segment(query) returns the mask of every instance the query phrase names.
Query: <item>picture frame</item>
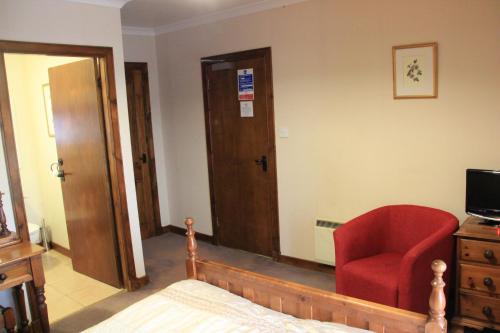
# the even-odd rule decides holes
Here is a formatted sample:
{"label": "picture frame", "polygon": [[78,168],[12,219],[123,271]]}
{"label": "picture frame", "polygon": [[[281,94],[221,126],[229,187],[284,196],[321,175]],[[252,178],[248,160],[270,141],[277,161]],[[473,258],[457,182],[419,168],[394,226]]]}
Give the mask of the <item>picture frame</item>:
{"label": "picture frame", "polygon": [[45,117],[46,119],[47,129],[49,137],[55,137],[55,133],[53,115],[51,99],[50,87],[49,83],[47,83],[42,85],[42,89],[44,101]]}
{"label": "picture frame", "polygon": [[393,95],[394,99],[407,99],[438,98],[438,45],[435,41],[429,43],[411,44],[405,45],[393,46],[392,50],[393,66]]}

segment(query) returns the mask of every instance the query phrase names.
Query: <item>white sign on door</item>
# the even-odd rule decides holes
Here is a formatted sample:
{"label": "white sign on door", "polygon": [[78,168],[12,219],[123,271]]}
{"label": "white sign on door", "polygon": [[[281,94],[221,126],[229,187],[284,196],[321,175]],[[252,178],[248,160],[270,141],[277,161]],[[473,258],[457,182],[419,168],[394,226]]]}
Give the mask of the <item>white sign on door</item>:
{"label": "white sign on door", "polygon": [[254,117],[253,106],[253,101],[241,101],[240,104],[240,116],[243,117]]}

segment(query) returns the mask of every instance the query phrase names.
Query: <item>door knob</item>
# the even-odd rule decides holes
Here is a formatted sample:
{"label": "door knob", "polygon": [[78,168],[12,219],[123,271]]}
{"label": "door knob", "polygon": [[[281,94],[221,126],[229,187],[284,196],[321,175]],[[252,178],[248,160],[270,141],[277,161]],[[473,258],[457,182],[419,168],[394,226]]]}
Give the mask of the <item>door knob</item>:
{"label": "door knob", "polygon": [[264,172],[267,172],[268,165],[267,158],[265,155],[262,155],[261,159],[256,159],[255,162],[257,165],[261,165]]}
{"label": "door knob", "polygon": [[147,163],[147,157],[146,153],[143,153],[139,159],[140,160],[141,160],[143,164]]}

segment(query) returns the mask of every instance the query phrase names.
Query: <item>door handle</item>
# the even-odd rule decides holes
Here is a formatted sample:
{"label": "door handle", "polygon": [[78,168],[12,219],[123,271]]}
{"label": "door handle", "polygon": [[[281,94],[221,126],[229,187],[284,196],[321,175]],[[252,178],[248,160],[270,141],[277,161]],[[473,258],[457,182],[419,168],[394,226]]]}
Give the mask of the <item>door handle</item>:
{"label": "door handle", "polygon": [[62,170],[58,170],[56,177],[60,178],[62,180],[60,181],[65,181],[65,174],[64,170],[60,169]]}
{"label": "door handle", "polygon": [[57,162],[52,163],[50,166],[51,173],[56,177],[60,178],[62,180],[60,181],[65,181],[65,173],[63,169],[62,170],[63,161],[60,157]]}
{"label": "door handle", "polygon": [[267,172],[268,166],[267,156],[263,155],[262,155],[261,159],[259,159],[255,160],[255,163],[262,166],[262,170],[265,172]]}
{"label": "door handle", "polygon": [[146,153],[143,153],[139,159],[140,160],[141,160],[143,164],[147,163],[147,157]]}

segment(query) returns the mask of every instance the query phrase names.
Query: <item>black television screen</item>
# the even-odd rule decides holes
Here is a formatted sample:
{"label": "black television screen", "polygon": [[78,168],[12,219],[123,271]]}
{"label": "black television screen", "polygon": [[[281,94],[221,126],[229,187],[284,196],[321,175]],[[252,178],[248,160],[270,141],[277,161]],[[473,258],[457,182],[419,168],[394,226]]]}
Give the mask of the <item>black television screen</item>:
{"label": "black television screen", "polygon": [[466,212],[471,215],[475,215],[490,220],[500,221],[500,171],[471,169],[466,169]]}

